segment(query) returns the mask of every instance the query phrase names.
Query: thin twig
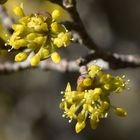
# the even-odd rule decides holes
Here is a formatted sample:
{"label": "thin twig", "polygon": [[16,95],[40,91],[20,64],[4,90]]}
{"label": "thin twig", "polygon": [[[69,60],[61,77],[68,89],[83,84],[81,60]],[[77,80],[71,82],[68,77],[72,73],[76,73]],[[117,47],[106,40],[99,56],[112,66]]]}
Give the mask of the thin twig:
{"label": "thin twig", "polygon": [[79,64],[80,66],[85,65],[89,63],[94,60],[102,58],[104,58],[103,60],[107,63],[108,63],[109,68],[114,69],[129,68],[127,67],[132,68],[140,67],[140,55],[131,55],[115,54],[108,54],[108,56],[107,57],[100,54],[97,53],[99,52],[92,52],[90,53],[81,59],[81,62]]}
{"label": "thin twig", "polygon": [[[100,61],[102,60],[97,58],[100,57],[94,53],[90,53],[90,54],[82,58],[80,58],[76,60],[69,61],[64,59],[58,64],[53,63],[49,58],[49,60],[45,60],[41,62],[40,63],[37,67],[31,67],[29,61],[27,61],[19,63],[14,62],[14,63],[7,62],[2,64],[1,62],[0,67],[0,74],[10,74],[12,73],[21,71],[29,69],[38,69],[46,71],[51,70],[59,72],[80,72],[81,69],[80,68],[84,65],[89,66],[95,63],[94,60],[96,60],[96,63],[98,65],[102,67],[102,69],[106,69],[106,70],[110,68],[115,69],[117,69],[131,67],[131,68],[140,67],[140,56],[134,55],[119,55],[115,54],[113,55],[116,62],[117,63],[112,63],[112,60],[110,60],[111,62],[111,66],[109,62],[107,61]],[[91,56],[93,60],[91,62],[91,58],[90,58]]]}
{"label": "thin twig", "polygon": [[3,63],[0,64],[0,74],[10,74],[12,73],[21,71],[29,69],[40,69],[46,71],[51,70],[61,72],[78,72],[79,68],[79,66],[77,62],[76,61],[72,61],[62,60],[61,61],[59,64],[55,64],[50,60],[45,60],[41,62],[40,63],[37,67],[31,67],[30,63],[27,61],[19,63],[15,62],[13,63],[9,62]]}
{"label": "thin twig", "polygon": [[[73,22],[66,22],[65,25],[66,25],[68,29],[72,29],[77,32],[80,36],[82,40],[82,43],[89,49],[94,51],[94,52],[87,56],[84,60],[85,60],[84,63],[80,63],[84,65],[89,62],[97,58],[100,58],[109,63],[110,68],[115,69],[131,67],[135,68],[136,67],[140,67],[140,56],[138,55],[125,55],[115,54],[108,52],[105,51],[100,48],[92,39],[87,32],[83,23],[77,10],[76,5],[76,0],[63,0],[63,3],[61,3],[61,6],[65,8],[69,13],[71,17],[73,20]],[[70,2],[72,3],[69,3]]]}
{"label": "thin twig", "polygon": [[7,12],[5,7],[1,5],[0,6],[0,20],[5,28],[6,29],[10,32],[8,33],[13,33],[13,29],[11,28],[13,23],[14,23],[14,20],[10,17],[9,16]]}

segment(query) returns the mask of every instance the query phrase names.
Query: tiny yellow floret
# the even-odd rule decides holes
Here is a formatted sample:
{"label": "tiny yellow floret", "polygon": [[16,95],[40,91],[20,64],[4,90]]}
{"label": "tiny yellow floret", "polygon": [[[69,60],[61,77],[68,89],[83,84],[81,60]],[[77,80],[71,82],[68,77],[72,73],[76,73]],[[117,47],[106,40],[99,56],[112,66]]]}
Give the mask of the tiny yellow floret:
{"label": "tiny yellow floret", "polygon": [[47,58],[49,54],[49,50],[44,48],[42,48],[40,54],[42,59],[46,58],[46,56]]}
{"label": "tiny yellow floret", "polygon": [[44,37],[40,36],[38,37],[37,37],[33,40],[36,44],[41,45],[44,43],[45,39]]}
{"label": "tiny yellow floret", "polygon": [[40,61],[40,57],[37,55],[33,56],[30,60],[30,62],[32,66],[37,66],[38,65]]}
{"label": "tiny yellow floret", "polygon": [[63,43],[61,39],[57,38],[56,37],[53,41],[54,44],[59,48],[61,48],[63,45]]}
{"label": "tiny yellow floret", "polygon": [[83,84],[86,86],[91,86],[92,82],[90,78],[86,78],[83,80]]}
{"label": "tiny yellow floret", "polygon": [[78,133],[85,128],[86,125],[84,121],[82,122],[77,122],[76,127],[75,125],[75,129],[76,133]]}
{"label": "tiny yellow floret", "polygon": [[52,12],[52,18],[56,20],[57,19],[60,17],[60,11],[56,9]]}
{"label": "tiny yellow floret", "polygon": [[59,31],[60,26],[57,22],[53,22],[51,25],[51,31],[54,32],[54,33]]}
{"label": "tiny yellow floret", "polygon": [[123,117],[127,116],[127,112],[122,108],[118,108],[120,107],[116,108],[115,107],[114,113],[115,111],[115,114],[121,117]]}
{"label": "tiny yellow floret", "polygon": [[20,6],[16,6],[13,10],[15,14],[16,15],[20,17],[23,17],[25,15],[22,7]]}
{"label": "tiny yellow floret", "polygon": [[54,63],[59,63],[61,59],[60,55],[56,52],[55,52],[51,54],[51,58]]}
{"label": "tiny yellow floret", "polygon": [[27,40],[33,40],[37,37],[38,37],[36,33],[31,33],[26,36]]}
{"label": "tiny yellow floret", "polygon": [[26,59],[28,55],[26,52],[22,52],[18,53],[15,57],[15,61],[17,62],[20,62],[26,60]]}

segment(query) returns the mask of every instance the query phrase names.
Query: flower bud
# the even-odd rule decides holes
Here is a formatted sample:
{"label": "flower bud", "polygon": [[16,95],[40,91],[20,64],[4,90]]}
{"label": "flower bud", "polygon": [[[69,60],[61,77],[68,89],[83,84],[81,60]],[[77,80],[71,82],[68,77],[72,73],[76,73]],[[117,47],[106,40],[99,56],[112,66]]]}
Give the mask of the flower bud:
{"label": "flower bud", "polygon": [[86,125],[84,121],[82,122],[77,122],[75,128],[76,133],[78,133],[83,129],[84,129]]}
{"label": "flower bud", "polygon": [[127,116],[127,112],[122,108],[115,108],[114,113],[115,111],[115,114],[121,117],[123,117]]}
{"label": "flower bud", "polygon": [[19,39],[18,41],[17,39],[17,44],[18,42],[19,46],[23,47],[27,45],[27,41],[24,39]]}
{"label": "flower bud", "polygon": [[104,101],[102,104],[101,108],[104,110],[105,110],[109,109],[110,105],[107,101]]}
{"label": "flower bud", "polygon": [[30,42],[29,44],[28,42],[27,48],[31,49],[35,49],[38,45],[34,42]]}
{"label": "flower bud", "polygon": [[31,66],[37,66],[39,64],[40,60],[40,59],[39,55],[37,55],[33,56],[30,60]]}
{"label": "flower bud", "polygon": [[59,63],[61,59],[60,55],[56,52],[55,52],[51,54],[51,58],[54,63]]}
{"label": "flower bud", "polygon": [[27,25],[28,21],[29,23],[30,18],[27,16],[23,16],[25,17],[21,17],[19,20],[19,24],[20,23],[24,25]]}
{"label": "flower bud", "polygon": [[54,45],[55,45],[59,48],[61,48],[63,45],[63,43],[61,39],[57,38],[56,37],[53,41]]}
{"label": "flower bud", "polygon": [[96,76],[94,75],[98,75],[100,78],[102,76],[102,72],[100,67],[96,65],[89,67],[88,72],[89,70],[89,75],[93,78]]}
{"label": "flower bud", "polygon": [[41,52],[40,53],[41,59],[45,59],[44,58],[48,57],[49,53],[49,50],[44,48],[41,48]]}
{"label": "flower bud", "polygon": [[25,15],[23,10],[22,6],[18,6],[13,9],[13,10],[15,14],[16,15],[20,17],[23,17]]}
{"label": "flower bud", "polygon": [[54,32],[54,33],[59,31],[59,24],[57,22],[53,22],[51,25],[51,31]]}
{"label": "flower bud", "polygon": [[70,45],[71,39],[71,34],[70,33],[66,33],[62,36],[62,40],[64,43],[65,48],[66,46]]}
{"label": "flower bud", "polygon": [[37,34],[35,33],[31,33],[29,34],[25,37],[29,40],[34,40],[37,36]]}
{"label": "flower bud", "polygon": [[48,27],[47,23],[42,23],[41,26],[42,31],[48,31]]}
{"label": "flower bud", "polygon": [[16,62],[20,62],[26,60],[26,59],[28,56],[29,55],[25,52],[21,52],[19,53],[15,56],[15,60]]}
{"label": "flower bud", "polygon": [[44,37],[40,36],[38,38],[37,36],[34,40],[35,43],[39,45],[42,45],[44,43],[45,39]]}
{"label": "flower bud", "polygon": [[90,123],[92,129],[96,129],[98,125],[98,122],[96,116],[91,116]]}
{"label": "flower bud", "polygon": [[25,26],[24,26],[20,24],[13,24],[12,27],[15,31],[17,31],[21,33],[25,30]]}
{"label": "flower bud", "polygon": [[105,84],[104,87],[106,90],[110,90],[111,86],[110,88],[110,84]]}
{"label": "flower bud", "polygon": [[84,86],[88,86],[86,87],[91,86],[92,82],[93,81],[89,78],[85,78],[83,81]]}
{"label": "flower bud", "polygon": [[19,49],[21,47],[25,47],[27,45],[27,41],[24,39],[18,39],[20,40],[16,40],[12,43],[12,47],[15,49]]}
{"label": "flower bud", "polygon": [[52,18],[55,20],[59,18],[60,16],[60,11],[56,9],[56,11],[55,9],[52,13]]}

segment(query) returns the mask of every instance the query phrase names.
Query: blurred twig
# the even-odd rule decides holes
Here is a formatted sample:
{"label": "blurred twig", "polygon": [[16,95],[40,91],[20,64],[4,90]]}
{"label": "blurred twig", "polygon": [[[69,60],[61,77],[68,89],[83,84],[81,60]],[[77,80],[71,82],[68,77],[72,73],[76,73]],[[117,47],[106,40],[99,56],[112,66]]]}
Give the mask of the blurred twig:
{"label": "blurred twig", "polygon": [[[115,62],[113,65],[112,60],[105,61],[100,62],[99,55],[96,55],[96,53],[91,53],[86,56],[82,58],[76,59],[78,60],[73,60],[69,61],[64,59],[58,64],[53,63],[51,60],[45,60],[41,62],[40,63],[37,67],[32,67],[31,68],[29,60],[21,63],[13,63],[7,62],[2,64],[1,62],[0,67],[0,74],[10,74],[16,72],[25,70],[30,69],[38,69],[46,71],[51,70],[61,72],[79,72],[81,66],[86,65],[88,66],[89,65],[93,63],[91,62],[95,63],[93,62],[95,61],[91,61],[91,56],[93,60],[97,60],[96,63],[96,64],[101,66],[104,69],[109,69],[110,67],[113,69],[125,68],[130,67],[134,68],[135,67],[140,67],[140,56],[134,55],[120,55],[114,54],[113,56],[115,60],[113,60]],[[111,65],[107,62],[110,61],[111,61]]]}
{"label": "blurred twig", "polygon": [[9,16],[7,12],[5,7],[1,5],[0,6],[0,20],[5,28],[6,29],[10,32],[8,33],[13,33],[13,29],[11,28],[13,23],[14,23],[14,20],[10,17]]}
{"label": "blurred twig", "polygon": [[1,63],[0,66],[0,74],[10,74],[16,72],[25,70],[34,68],[35,70],[35,68],[40,69],[45,71],[52,70],[61,72],[65,72],[67,71],[72,72],[77,71],[79,70],[79,66],[77,62],[74,60],[75,61],[60,60],[62,61],[58,64],[54,64],[52,61],[48,60],[45,60],[41,62],[40,63],[37,67],[31,67],[29,62],[26,61],[21,63],[9,63],[11,62]]}
{"label": "blurred twig", "polygon": [[90,53],[86,56],[82,58],[80,64],[79,62],[80,67],[81,65],[85,65],[90,62],[97,59],[104,58],[103,60],[107,63],[108,63],[109,68],[108,68],[104,68],[107,69],[111,68],[112,69],[117,69],[126,68],[130,67],[128,68],[133,68],[140,67],[140,55],[129,55],[117,54],[113,53],[115,54],[110,53],[109,55],[109,52],[106,56],[106,53],[104,57],[103,55],[105,54],[100,54],[100,52],[96,51],[94,52],[90,51],[92,52]]}

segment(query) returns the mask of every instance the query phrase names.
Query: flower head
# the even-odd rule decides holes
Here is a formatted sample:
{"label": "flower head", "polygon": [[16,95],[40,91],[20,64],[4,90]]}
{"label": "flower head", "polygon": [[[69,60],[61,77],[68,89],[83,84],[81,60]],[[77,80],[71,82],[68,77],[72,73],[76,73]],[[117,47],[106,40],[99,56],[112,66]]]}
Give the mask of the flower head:
{"label": "flower head", "polygon": [[70,84],[68,82],[66,89],[64,93],[64,97],[61,102],[60,107],[64,112],[64,116],[65,116],[70,119],[70,123],[72,119],[78,120],[77,121],[75,128],[76,132],[78,133],[83,129],[84,129],[86,125],[86,121],[89,117],[91,127],[92,129],[96,129],[100,120],[100,119],[108,117],[108,113],[111,107],[114,110],[115,114],[122,117],[127,115],[127,112],[122,108],[117,108],[111,105],[109,97],[111,93],[118,93],[122,92],[125,87],[125,81],[122,77],[116,76],[112,76],[109,74],[104,74],[99,66],[95,65],[90,67],[89,67],[87,75],[83,76],[82,80],[78,80],[77,86],[77,90],[72,91],[71,88]]}
{"label": "flower head", "polygon": [[[34,52],[35,56],[32,57],[30,62],[32,66],[34,66],[38,65],[40,61],[49,58],[51,55],[52,60],[56,63],[57,63],[61,60],[60,55],[56,52],[59,48],[68,46],[71,42],[71,33],[66,30],[65,26],[61,24],[56,21],[59,17],[60,16],[60,12],[58,10],[54,10],[51,15],[47,13],[46,15],[36,14],[32,14],[28,16],[24,13],[23,9],[23,5],[21,3],[21,5],[14,8],[14,13],[18,16],[20,17],[18,23],[13,25],[12,27],[14,31],[8,42],[9,45],[13,47],[11,48],[17,50],[21,50],[23,51],[16,55],[15,61],[19,61],[17,62],[24,61],[28,57],[31,52]],[[24,59],[23,57],[21,58],[22,55],[24,54]],[[26,58],[25,55],[25,51],[26,53]]]}

